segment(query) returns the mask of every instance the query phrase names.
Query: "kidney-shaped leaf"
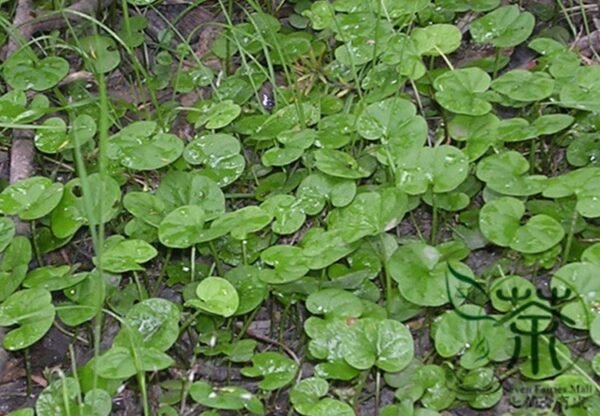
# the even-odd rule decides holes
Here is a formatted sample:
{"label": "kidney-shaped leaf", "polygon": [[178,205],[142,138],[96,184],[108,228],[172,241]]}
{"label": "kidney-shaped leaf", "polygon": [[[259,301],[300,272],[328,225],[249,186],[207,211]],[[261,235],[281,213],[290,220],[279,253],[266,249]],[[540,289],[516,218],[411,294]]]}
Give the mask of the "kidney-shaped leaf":
{"label": "kidney-shaped leaf", "polygon": [[44,91],[57,85],[69,72],[69,63],[64,59],[57,56],[51,56],[40,59],[36,57],[30,48],[25,48],[10,56],[3,64],[3,75],[6,82],[14,89],[25,90],[31,89],[37,91]]}
{"label": "kidney-shaped leaf", "polygon": [[436,193],[450,192],[459,186],[468,177],[468,158],[460,149],[449,145],[442,145],[433,148],[429,147],[424,147],[412,152],[406,153],[396,160],[396,186],[401,190],[411,195],[419,195],[424,193],[429,189]]}
{"label": "kidney-shaped leaf", "polygon": [[416,115],[416,110],[413,104],[406,100],[398,98],[391,98],[368,105],[358,119],[357,124],[357,129],[360,135],[368,140],[388,139],[390,137],[399,134],[404,123]]}
{"label": "kidney-shaped leaf", "polygon": [[273,219],[273,215],[258,206],[247,206],[238,210],[227,213],[216,219],[211,225],[211,229],[221,230],[222,235],[230,233],[233,238],[240,240],[245,240],[249,234],[260,230],[267,226]]}
{"label": "kidney-shaped leaf", "polygon": [[[145,270],[140,264],[149,261],[157,255],[157,250],[151,245],[143,240],[119,238],[113,236],[105,242],[105,246],[102,252],[102,269],[114,273],[121,273],[136,270]],[[97,258],[94,258],[94,264],[98,264]]]}
{"label": "kidney-shaped leaf", "polygon": [[490,103],[481,96],[490,87],[491,79],[487,73],[477,67],[473,68],[460,69],[449,71],[437,77],[434,82],[434,87],[436,91],[436,97],[440,105],[451,112],[475,116],[483,115],[489,113],[492,107]]}
{"label": "kidney-shaped leaf", "polygon": [[278,284],[289,283],[303,277],[309,270],[307,263],[303,255],[303,251],[299,247],[288,245],[275,245],[268,248],[261,253],[261,259],[267,264],[275,268],[271,274],[266,271],[261,274],[261,280],[270,284]]}
{"label": "kidney-shaped leaf", "polygon": [[172,134],[157,131],[157,124],[152,121],[138,121],[128,125],[119,132],[109,138],[107,154],[110,159],[118,161],[123,166],[135,170],[153,170],[161,168],[170,164],[180,157],[183,151],[184,145],[182,141],[176,136]]}
{"label": "kidney-shaped leaf", "polygon": [[63,119],[57,117],[49,118],[44,121],[43,125],[50,128],[40,130],[35,134],[34,142],[37,149],[45,153],[56,153],[66,149],[71,149],[76,146],[80,146],[93,138],[97,129],[96,124],[93,118],[86,114],[79,114],[68,128]]}
{"label": "kidney-shaped leaf", "polygon": [[498,193],[506,195],[519,196],[527,196],[536,194],[542,191],[547,179],[544,175],[527,175],[529,168],[529,163],[522,154],[516,151],[508,151],[506,152],[492,155],[480,161],[477,167],[477,176],[480,180],[484,181],[489,188]]}
{"label": "kidney-shaped leaf", "polygon": [[449,24],[433,24],[421,28],[417,28],[412,31],[411,36],[415,43],[419,54],[429,56],[439,56],[445,54],[449,54],[457,50],[461,43],[462,38],[462,34],[456,25]]}
{"label": "kidney-shaped leaf", "polygon": [[200,172],[216,182],[221,187],[225,186],[235,181],[242,173],[245,167],[245,159],[240,153],[241,147],[239,141],[233,136],[226,134],[208,134],[195,139],[186,146],[184,154],[185,161],[193,165],[205,165]]}
{"label": "kidney-shaped leaf", "polygon": [[529,102],[540,101],[550,96],[554,90],[554,80],[544,72],[534,72],[518,69],[506,73],[493,81],[491,85],[492,89],[505,95],[514,100],[522,102]]}
{"label": "kidney-shaped leaf", "polygon": [[251,377],[263,377],[263,379],[258,385],[261,389],[269,391],[280,389],[292,382],[298,370],[298,365],[292,360],[276,352],[265,352],[254,355],[252,359],[253,366],[244,368],[240,371],[244,376]]}
{"label": "kidney-shaped leaf", "polygon": [[476,42],[483,43],[490,43],[499,48],[512,47],[524,42],[531,34],[534,28],[535,20],[533,14],[526,12],[521,12],[518,5],[510,5],[501,7],[472,22],[470,26],[470,31],[473,38]]}
{"label": "kidney-shaped leaf", "polygon": [[577,211],[584,217],[593,218],[600,217],[600,168],[582,168],[572,171],[560,176],[548,179],[548,184],[542,195],[551,198],[560,198],[575,195],[577,200],[576,207]]}
{"label": "kidney-shaped leaf", "polygon": [[306,307],[311,314],[320,315],[325,315],[326,318],[357,318],[361,316],[364,310],[363,304],[359,297],[352,293],[338,288],[327,288],[310,294],[306,301]]}
{"label": "kidney-shaped leaf", "polygon": [[157,298],[150,298],[139,302],[129,309],[124,319],[123,326],[113,342],[113,346],[120,346],[131,349],[141,347],[151,348],[161,351],[165,351],[169,349],[176,340],[179,334],[179,328],[180,312],[178,307],[173,303],[165,299]]}
{"label": "kidney-shaped leaf", "polygon": [[190,300],[187,303],[195,307],[211,313],[225,317],[232,316],[238,308],[239,304],[239,296],[236,290],[228,280],[218,277],[207,277],[200,282],[196,289],[196,294],[199,298]]}
{"label": "kidney-shaped leaf", "polygon": [[352,366],[360,370],[367,370],[375,365],[385,371],[392,372],[399,372],[408,365],[413,358],[414,354],[413,340],[409,330],[401,323],[392,319],[378,320],[371,318],[366,318],[358,321],[350,327],[350,335],[346,338],[342,347],[344,359]]}
{"label": "kidney-shaped leaf", "polygon": [[203,209],[194,205],[185,205],[174,210],[165,217],[160,224],[158,232],[161,243],[168,247],[177,248],[187,248],[199,242],[203,230],[206,217]]}
{"label": "kidney-shaped leaf", "polygon": [[571,321],[565,323],[570,326],[579,329],[589,329],[598,313],[594,311],[600,300],[600,283],[598,277],[600,270],[600,265],[591,263],[575,262],[566,265],[557,270],[551,281],[551,288],[556,289],[558,295],[570,294],[571,301],[561,308],[562,315],[571,319]]}
{"label": "kidney-shaped leaf", "polygon": [[[79,228],[85,224],[94,226],[108,222],[118,213],[119,209],[118,203],[121,197],[120,188],[118,182],[110,176],[93,173],[87,177],[86,186],[84,190],[80,177],[73,179],[65,185],[62,198],[51,216],[51,226],[53,234],[59,238],[66,238],[74,234]],[[86,206],[83,195],[86,191],[90,194],[85,196],[91,200],[90,207]]]}
{"label": "kidney-shaped leaf", "polygon": [[[388,269],[391,276],[397,283],[403,297],[415,304],[423,306],[438,306],[448,303],[452,299],[456,299],[459,289],[465,285],[456,279],[449,280],[447,285],[448,262],[442,257],[442,253],[436,248],[419,242],[406,244],[397,249],[388,261]],[[457,262],[453,262],[452,267],[463,275],[473,277],[472,271],[464,264]]]}
{"label": "kidney-shaped leaf", "polygon": [[0,193],[0,212],[9,215],[18,215],[21,219],[28,220],[32,220],[40,218],[51,212],[58,204],[61,199],[63,192],[63,185],[59,183],[55,183],[49,178],[37,176],[25,179],[9,186]]}
{"label": "kidney-shaped leaf", "polygon": [[264,414],[262,403],[253,395],[244,388],[234,386],[216,387],[212,387],[207,383],[203,381],[199,381],[192,384],[190,391],[190,395],[194,401],[204,406],[215,409],[230,410],[241,410],[245,408],[253,414]]}
{"label": "kidney-shaped leaf", "polygon": [[47,290],[39,288],[20,290],[8,297],[0,306],[0,326],[7,326],[18,325],[18,327],[7,333],[4,338],[3,344],[6,349],[13,351],[25,348],[33,344],[43,337],[50,328],[54,322],[55,310],[51,302],[51,294]]}
{"label": "kidney-shaped leaf", "polygon": [[553,247],[563,239],[565,232],[560,223],[550,216],[543,214],[535,215],[524,225],[519,224],[525,212],[525,206],[520,200],[509,197],[503,197],[486,203],[480,212],[479,224],[481,231],[486,238],[496,244],[503,247],[509,247],[519,252],[529,254],[540,253]]}

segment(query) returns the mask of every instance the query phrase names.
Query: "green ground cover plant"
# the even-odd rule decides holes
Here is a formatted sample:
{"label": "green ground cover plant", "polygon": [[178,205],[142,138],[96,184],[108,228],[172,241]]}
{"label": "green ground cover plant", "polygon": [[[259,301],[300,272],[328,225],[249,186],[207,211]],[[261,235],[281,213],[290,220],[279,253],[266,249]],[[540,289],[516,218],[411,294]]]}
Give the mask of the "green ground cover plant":
{"label": "green ground cover plant", "polygon": [[[95,16],[75,11],[65,2],[35,2],[43,10],[58,11],[65,27],[23,38],[11,21],[23,1],[0,1],[1,43],[17,37],[19,47],[0,63],[0,152],[15,152],[18,132],[30,131],[36,169],[30,176],[0,183],[0,321],[2,345],[24,385],[0,388],[0,411],[15,416],[201,415],[424,416],[459,414],[600,416],[600,67],[597,53],[587,56],[572,43],[583,34],[593,38],[594,2],[467,0],[313,0],[260,1],[202,0],[186,5],[140,0],[112,1]],[[45,340],[63,339],[59,361],[39,367]],[[213,19],[192,20],[199,9]],[[167,15],[176,6],[176,19]]]}

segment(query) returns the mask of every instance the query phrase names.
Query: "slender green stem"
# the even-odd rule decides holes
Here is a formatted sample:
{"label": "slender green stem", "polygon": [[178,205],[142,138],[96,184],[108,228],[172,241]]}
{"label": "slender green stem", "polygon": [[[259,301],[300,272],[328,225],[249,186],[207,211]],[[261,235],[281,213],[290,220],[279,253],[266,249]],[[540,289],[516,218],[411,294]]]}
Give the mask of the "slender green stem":
{"label": "slender green stem", "polygon": [[536,164],[537,148],[537,140],[533,139],[532,141],[531,139],[530,150],[529,160],[530,168],[530,174],[534,174],[535,173],[537,162]]}
{"label": "slender green stem", "polygon": [[493,76],[494,80],[497,76],[498,72],[498,68],[500,57],[500,52],[501,50],[498,46],[495,51],[494,69],[493,74]]}
{"label": "slender green stem", "polygon": [[430,245],[436,245],[439,224],[439,213],[437,205],[437,201],[436,194],[432,192],[432,220],[430,240]]}
{"label": "slender green stem", "polygon": [[191,315],[188,318],[182,325],[180,328],[179,333],[178,339],[182,336],[189,327],[194,323],[197,318],[202,312],[201,310],[197,310]]}
{"label": "slender green stem", "polygon": [[36,222],[34,219],[32,222],[31,220],[31,225],[32,239],[31,237],[32,246],[34,253],[36,259],[38,263],[38,267],[40,267],[44,266],[43,258],[42,258],[37,241],[36,234]]}
{"label": "slender green stem", "polygon": [[[556,348],[556,353],[562,358],[566,361],[573,365],[573,367],[577,373],[578,373],[584,378],[600,393],[600,385],[585,371],[578,365],[567,355],[559,348]],[[539,337],[547,344],[550,345],[550,341],[548,337],[543,335]]]}
{"label": "slender green stem", "polygon": [[578,214],[578,213],[575,207],[573,210],[569,231],[564,249],[561,261],[561,265],[565,265],[569,258],[572,246]]}
{"label": "slender green stem", "polygon": [[145,300],[146,298],[146,292],[145,292],[141,283],[137,272],[133,271],[132,273],[133,275],[137,290],[138,290],[138,294],[140,298],[140,300]]}
{"label": "slender green stem", "polygon": [[389,275],[387,264],[387,260],[385,252],[385,247],[383,238],[383,234],[379,234],[380,244],[380,253],[379,253],[383,266],[383,274],[386,291],[386,304],[388,308],[392,306],[392,298],[393,286],[390,274]]}
{"label": "slender green stem", "polygon": [[214,259],[214,264],[215,262],[217,273],[218,271],[219,276],[223,276],[223,272],[219,259],[218,254],[215,247],[213,242],[211,240],[208,244],[212,255]]}
{"label": "slender green stem", "polygon": [[369,374],[368,370],[361,372],[356,387],[354,396],[352,400],[352,402],[353,408],[357,409],[356,408],[361,395],[364,389],[365,384]]}
{"label": "slender green stem", "polygon": [[260,305],[259,305],[245,318],[244,323],[239,332],[236,338],[236,342],[243,338],[253,321],[260,309]]}
{"label": "slender green stem", "polygon": [[71,408],[70,404],[68,386],[66,382],[66,379],[61,371],[60,373],[62,381],[62,397],[66,416],[71,416]]}
{"label": "slender green stem", "polygon": [[[71,356],[71,361],[72,375],[73,377],[76,381],[77,385],[81,385],[80,384],[77,372],[77,365],[76,358],[74,350],[73,345],[71,342],[68,347],[70,358]],[[78,404],[80,409],[83,409],[83,403],[82,399],[81,394],[77,394],[77,398]]]}

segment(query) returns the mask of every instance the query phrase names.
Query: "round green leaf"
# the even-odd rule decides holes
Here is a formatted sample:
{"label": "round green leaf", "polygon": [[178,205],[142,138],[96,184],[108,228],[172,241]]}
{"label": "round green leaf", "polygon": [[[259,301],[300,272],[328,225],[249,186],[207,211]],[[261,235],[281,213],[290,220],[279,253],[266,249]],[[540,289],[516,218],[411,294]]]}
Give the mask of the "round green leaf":
{"label": "round green leaf", "polygon": [[368,140],[388,139],[393,136],[400,134],[402,125],[416,115],[416,110],[413,104],[406,100],[398,98],[391,98],[368,105],[357,120],[357,130],[360,135]]}
{"label": "round green leaf", "polygon": [[282,235],[287,235],[292,234],[299,230],[306,220],[306,216],[302,207],[302,201],[290,195],[274,195],[263,202],[260,207],[275,217],[271,227],[274,233]]}
{"label": "round green leaf", "polygon": [[[264,414],[261,402],[244,388],[234,386],[218,387],[212,387],[207,383],[203,381],[199,381],[192,384],[190,388],[190,395],[194,401],[209,408],[228,410],[240,410],[245,408],[251,411],[252,414]],[[257,408],[260,411],[252,411]]]}
{"label": "round green leaf", "polygon": [[543,72],[532,72],[525,70],[518,69],[507,72],[493,81],[491,85],[492,89],[505,95],[514,100],[522,102],[527,102],[540,101],[550,96],[554,90],[554,81],[550,76]]}
{"label": "round green leaf", "polygon": [[222,234],[221,235],[230,233],[233,238],[240,240],[245,240],[249,234],[260,230],[267,226],[272,221],[273,216],[258,206],[247,206],[236,211],[227,213],[216,219],[211,225],[211,229],[220,230]]}
{"label": "round green leaf", "polygon": [[[158,189],[156,195],[163,203],[167,213],[183,205],[193,205],[201,207],[205,211],[206,221],[217,218],[225,212],[225,198],[223,193],[219,187],[215,182],[198,171],[190,172],[173,171],[164,176],[161,181]],[[127,210],[129,205],[126,197],[124,201]],[[159,209],[162,204],[158,204]],[[145,215],[142,211],[140,214]]]}
{"label": "round green leaf", "polygon": [[[119,211],[118,203],[121,197],[120,187],[117,181],[110,176],[93,173],[87,177],[87,182],[85,190],[80,178],[71,179],[65,186],[62,198],[51,216],[51,226],[53,234],[59,238],[67,238],[73,235],[84,224],[95,226],[109,221],[116,216]],[[87,206],[83,196],[83,192],[88,192],[87,198],[91,200],[90,207]]]}
{"label": "round green leaf", "polygon": [[329,217],[328,222],[331,230],[335,229],[340,230],[345,241],[349,242],[353,242],[370,235],[377,235],[393,228],[400,223],[406,212],[408,207],[407,197],[403,192],[395,188],[385,188],[377,192],[365,192],[357,195],[354,201],[347,207],[333,211]]}
{"label": "round green leaf", "polygon": [[196,294],[199,298],[188,302],[193,306],[208,312],[225,317],[232,316],[238,308],[239,304],[239,297],[237,291],[229,281],[219,277],[207,277],[200,282],[196,289]]}
{"label": "round green leaf", "polygon": [[355,412],[350,405],[344,402],[330,398],[326,398],[319,401],[307,414],[307,416],[355,416]]}
{"label": "round green leaf", "polygon": [[304,153],[305,149],[298,147],[291,147],[288,146],[284,147],[275,147],[268,150],[261,156],[262,163],[266,166],[284,166],[288,165],[297,160],[301,158]]}
{"label": "round green leaf", "polygon": [[370,318],[360,320],[350,327],[350,332],[342,347],[344,359],[352,366],[360,370],[366,370],[375,365],[385,371],[394,372],[400,371],[408,365],[414,356],[412,337],[409,330],[398,321],[386,319],[381,321]]}
{"label": "round green leaf", "polygon": [[311,377],[303,380],[296,384],[295,384],[290,394],[290,400],[296,411],[302,415],[306,415],[319,401],[323,397],[328,393],[329,385],[327,381],[318,377]]}
{"label": "round green leaf", "polygon": [[252,362],[253,366],[244,368],[240,371],[244,376],[251,377],[263,377],[263,380],[258,384],[259,388],[269,391],[277,390],[291,383],[297,374],[298,368],[297,364],[292,360],[276,352],[265,352],[254,355]]}
{"label": "round green leaf", "polygon": [[[105,242],[105,246],[102,252],[102,258],[101,262],[103,270],[114,273],[123,273],[128,271],[141,270],[145,270],[140,264],[148,261],[155,257],[158,253],[154,247],[145,241],[134,239],[127,239],[121,238],[116,241],[114,236]],[[94,264],[98,265],[98,260],[94,257]],[[114,241],[110,244],[108,244],[111,239]]]}
{"label": "round green leaf", "polygon": [[203,209],[194,205],[186,205],[178,208],[169,213],[161,222],[159,226],[158,233],[160,242],[168,247],[177,248],[188,248],[197,243],[203,230],[206,217]]}
{"label": "round green leaf", "polygon": [[491,10],[495,8],[500,4],[500,0],[436,0],[436,5],[437,5],[444,9],[455,12],[464,12],[469,11],[478,12],[482,12]]}
{"label": "round green leaf", "polygon": [[221,187],[225,186],[233,182],[240,177],[245,167],[245,159],[240,153],[241,146],[238,140],[233,136],[226,134],[208,134],[195,139],[186,146],[184,153],[184,159],[189,163],[193,165],[204,165],[200,172],[214,181]]}
{"label": "round green leaf", "polygon": [[175,135],[156,131],[157,129],[157,123],[150,121],[140,121],[129,124],[118,133],[110,137],[108,145],[107,154],[110,159],[118,161],[123,166],[135,170],[154,170],[169,165],[182,155],[184,146],[183,142]]}
{"label": "round green leaf", "polygon": [[501,7],[472,22],[470,26],[470,33],[474,40],[479,43],[490,43],[497,47],[502,48],[514,47],[525,41],[531,34],[534,28],[535,20],[533,14],[526,12],[521,12],[518,5],[510,5]]}
{"label": "round green leaf", "polygon": [[403,158],[396,161],[396,186],[401,190],[412,195],[419,195],[430,189],[435,193],[449,192],[457,188],[468,176],[468,159],[457,147],[446,145],[441,145],[433,148],[425,147],[413,153],[405,154]]}
{"label": "round green leaf", "polygon": [[457,26],[450,24],[434,24],[421,28],[417,28],[411,32],[411,36],[415,42],[419,54],[429,56],[438,56],[451,53],[458,49],[461,43],[462,35]]}
{"label": "round green leaf", "polygon": [[357,318],[361,316],[364,310],[363,304],[359,297],[352,293],[341,289],[333,288],[327,288],[310,294],[306,301],[306,307],[311,314],[320,315],[325,315],[326,318]]}
{"label": "round green leaf", "polygon": [[15,234],[15,227],[14,223],[10,218],[4,217],[0,217],[0,252],[4,251],[8,246],[13,238]]}
{"label": "round green leaf", "polygon": [[475,116],[484,115],[490,112],[491,108],[491,104],[480,95],[489,89],[491,82],[491,78],[487,73],[478,68],[467,68],[449,71],[437,77],[434,82],[434,87],[436,91],[436,98],[441,106],[450,111],[455,113]]}
{"label": "round green leaf", "polygon": [[63,185],[59,183],[53,183],[51,179],[45,177],[37,176],[22,180],[5,188],[0,194],[0,212],[7,215],[17,215],[24,220],[32,220],[40,218],[48,214],[57,206],[61,199],[63,192]]}
{"label": "round green leaf", "polygon": [[6,349],[13,351],[25,348],[33,344],[43,337],[50,328],[54,322],[55,312],[50,292],[44,289],[38,288],[27,289],[16,292],[7,298],[0,306],[0,326],[10,326],[17,325],[18,327],[7,333],[4,338],[3,344]]}
{"label": "round green leaf", "polygon": [[44,91],[57,85],[69,72],[69,63],[64,59],[57,56],[49,56],[39,60],[29,48],[25,48],[10,56],[4,63],[3,68],[3,75],[5,80],[12,88],[20,90],[27,90],[32,89],[36,91]]}
{"label": "round green leaf", "polygon": [[532,217],[525,225],[521,226],[520,221],[525,212],[525,206],[521,201],[510,197],[503,197],[486,203],[480,212],[479,226],[484,236],[489,240],[502,247],[509,247],[517,251],[529,254],[540,253],[551,248],[560,242],[565,234],[563,227],[552,217],[542,214]]}
{"label": "round green leaf", "polygon": [[561,309],[561,314],[571,319],[573,322],[564,322],[570,326],[579,329],[589,330],[598,314],[595,307],[600,303],[600,284],[596,276],[600,273],[600,265],[591,263],[584,263],[574,262],[566,265],[560,268],[554,275],[551,281],[551,287],[556,289],[558,294],[561,295],[568,293],[574,298]]}
{"label": "round green leaf", "polygon": [[529,163],[525,157],[516,151],[508,151],[501,153],[492,155],[480,161],[478,165],[476,174],[479,179],[485,182],[490,189],[501,194],[515,196],[527,196],[536,194],[542,191],[546,183],[546,177],[542,175],[526,175],[529,170]]}
{"label": "round green leaf", "polygon": [[[595,112],[600,112],[600,67],[592,65],[577,68],[575,74],[575,79],[571,82],[565,82],[562,87],[559,94],[560,100],[560,104],[566,107]],[[569,76],[573,75],[569,72]]]}
{"label": "round green leaf", "polygon": [[539,253],[547,250],[560,242],[564,238],[565,234],[564,229],[557,220],[547,215],[540,214],[533,217],[524,225],[519,227],[510,245],[511,248],[522,253]]}
{"label": "round green leaf", "polygon": [[274,267],[273,273],[265,273],[261,274],[261,279],[270,284],[278,284],[289,283],[303,277],[309,270],[307,263],[303,255],[303,251],[299,247],[287,245],[275,245],[268,248],[261,253],[261,258],[263,262]]}
{"label": "round green leaf", "polygon": [[119,64],[121,59],[114,40],[108,37],[94,35],[80,39],[79,44],[86,54],[86,64],[93,72],[106,73],[115,69]]}
{"label": "round green leaf", "polygon": [[600,166],[600,135],[596,133],[589,134],[584,134],[576,137],[569,145],[567,149],[567,159],[570,164],[576,167],[591,166]]}
{"label": "round green leaf", "polygon": [[87,277],[87,273],[80,273],[73,275],[72,272],[71,266],[66,265],[62,266],[48,266],[40,267],[28,273],[22,285],[27,288],[42,288],[49,291],[55,291],[64,289],[76,285]]}
{"label": "round green leaf", "polygon": [[86,114],[81,114],[76,117],[68,128],[63,120],[58,117],[49,118],[44,121],[43,126],[51,127],[48,129],[37,130],[34,140],[36,148],[42,152],[51,154],[59,152],[66,149],[71,149],[76,145],[81,145],[92,139],[96,133],[97,128],[94,119],[90,116]]}
{"label": "round green leaf", "polygon": [[222,128],[228,125],[240,115],[242,108],[231,100],[225,100],[220,102],[206,101],[202,101],[194,105],[197,109],[192,114],[189,118],[191,122],[195,122],[196,127],[204,126],[208,129],[214,130]]}
{"label": "round green leaf", "polygon": [[312,270],[318,270],[326,267],[330,265],[351,253],[358,247],[359,241],[351,243],[344,241],[342,230],[337,230],[325,231],[320,228],[311,228],[304,236],[302,241],[303,255],[306,261],[306,265]]}
{"label": "round green leaf", "polygon": [[[388,261],[388,270],[391,276],[398,284],[400,291],[404,298],[415,304],[425,306],[439,306],[450,302],[450,297],[455,300],[459,290],[464,284],[455,279],[448,280],[449,292],[447,285],[448,262],[444,260],[439,250],[423,243],[410,243],[398,248]],[[472,277],[473,273],[468,267],[461,263],[455,262],[451,266],[460,273],[467,276]]]}
{"label": "round green leaf", "polygon": [[557,177],[550,178],[544,191],[543,196],[551,198],[561,198],[573,195],[577,198],[576,209],[581,215],[589,218],[600,217],[600,198],[597,196],[600,195],[600,168],[591,167],[577,169]]}
{"label": "round green leaf", "polygon": [[54,380],[41,392],[36,402],[36,414],[40,416],[66,416],[75,411],[77,405],[76,401],[81,392],[77,380],[71,377],[67,377]]}
{"label": "round green leaf", "polygon": [[[180,310],[175,304],[165,299],[157,298],[149,298],[141,301],[130,308],[125,317],[123,325],[113,342],[113,346],[121,346],[127,348],[137,347],[151,348],[161,351],[166,351],[174,344],[178,337],[179,331]],[[132,339],[135,345],[131,345]]]}
{"label": "round green leaf", "polygon": [[166,208],[163,200],[152,194],[145,192],[128,192],[123,199],[123,204],[126,210],[136,217],[148,224],[149,224],[157,228],[165,215]]}
{"label": "round green leaf", "polygon": [[341,151],[330,149],[320,149],[314,152],[317,169],[324,173],[335,177],[351,179],[357,179],[371,176],[372,170],[362,164],[347,153]]}
{"label": "round green leaf", "polygon": [[242,265],[226,272],[224,277],[232,284],[239,296],[239,305],[236,311],[235,315],[243,315],[252,311],[258,307],[267,297],[269,293],[268,287],[260,278],[261,270],[254,266]]}

